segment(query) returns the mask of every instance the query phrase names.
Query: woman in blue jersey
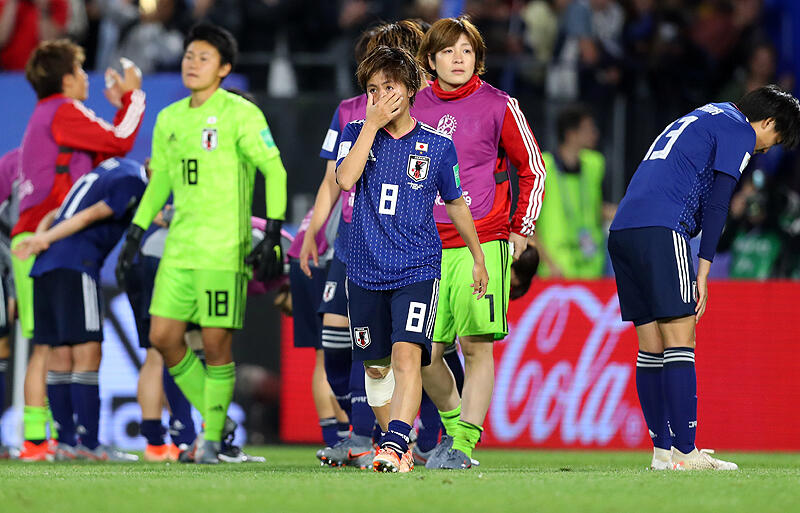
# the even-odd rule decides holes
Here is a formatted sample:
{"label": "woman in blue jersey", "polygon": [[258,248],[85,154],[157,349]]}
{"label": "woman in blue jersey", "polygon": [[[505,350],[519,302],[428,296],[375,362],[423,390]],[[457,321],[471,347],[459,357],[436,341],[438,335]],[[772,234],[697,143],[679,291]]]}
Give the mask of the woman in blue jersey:
{"label": "woman in blue jersey", "polygon": [[[736,470],[738,465],[711,457],[708,452],[696,450],[697,406],[695,360],[695,326],[705,311],[708,299],[707,278],[735,186],[753,153],[762,153],[778,143],[790,148],[796,146],[800,137],[800,104],[796,98],[774,86],[766,86],[747,94],[737,103],[706,104],[669,125],[654,141],[633,177],[610,228],[608,247],[616,278],[622,319],[634,323],[639,341],[636,380],[641,407],[654,444],[651,469],[701,469]],[[694,271],[687,241],[702,232],[698,270]]]}
{"label": "woman in blue jersey", "polygon": [[484,260],[470,212],[462,196],[455,147],[450,137],[412,118],[409,111],[422,78],[422,71],[412,56],[405,50],[381,46],[372,51],[358,67],[357,78],[368,96],[365,120],[351,122],[345,127],[339,145],[336,176],[338,185],[344,190],[356,189],[348,250],[346,286],[354,360],[365,362],[367,400],[373,408],[390,404],[390,422],[372,466],[376,471],[407,472],[414,467],[408,445],[411,426],[419,408],[422,386],[420,366],[429,364],[441,264],[441,243],[433,216],[433,207],[438,192],[446,204],[448,214],[469,248],[474,260],[473,283],[475,294],[484,295],[488,281]]}

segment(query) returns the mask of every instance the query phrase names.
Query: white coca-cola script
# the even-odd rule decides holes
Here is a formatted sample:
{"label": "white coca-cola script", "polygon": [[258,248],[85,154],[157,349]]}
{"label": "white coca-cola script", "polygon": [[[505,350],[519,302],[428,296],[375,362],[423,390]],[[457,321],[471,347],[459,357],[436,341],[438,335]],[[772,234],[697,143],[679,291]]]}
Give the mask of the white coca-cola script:
{"label": "white coca-cola script", "polygon": [[[631,323],[621,321],[616,293],[604,302],[582,285],[553,285],[540,292],[514,326],[510,326],[510,334],[502,344],[502,355],[496,366],[496,381],[489,419],[491,434],[498,442],[519,445],[604,446],[619,434],[624,445],[635,446],[641,444],[647,431],[637,402],[625,397],[629,387],[633,387],[636,347],[626,348],[611,360],[621,333],[632,328]],[[575,324],[584,325],[583,315],[591,326],[576,361],[558,357],[558,349],[569,343],[574,344]],[[569,332],[574,339],[570,342],[561,340]]]}

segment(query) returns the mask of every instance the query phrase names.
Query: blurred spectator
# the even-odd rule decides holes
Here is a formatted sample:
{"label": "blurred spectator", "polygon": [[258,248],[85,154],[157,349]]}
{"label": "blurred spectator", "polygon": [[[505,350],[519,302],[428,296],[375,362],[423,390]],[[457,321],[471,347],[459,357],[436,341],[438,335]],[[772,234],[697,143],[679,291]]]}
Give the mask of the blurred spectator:
{"label": "blurred spectator", "polygon": [[743,67],[736,70],[733,78],[718,95],[720,100],[736,102],[747,93],[763,86],[774,83],[776,67],[776,55],[774,47],[767,42],[759,44],[752,49],[748,59],[743,63]]}
{"label": "blurred spectator", "polygon": [[558,32],[558,18],[554,8],[555,0],[532,0],[524,8],[521,15],[525,25],[525,42],[533,51],[536,58],[542,62],[548,62],[552,59]]}
{"label": "blurred spectator", "polygon": [[[558,115],[557,128],[559,145],[555,153],[543,152],[547,175],[545,185],[546,195],[536,227],[536,240],[541,259],[538,274],[542,277],[561,277],[569,279],[589,279],[600,278],[604,272],[606,253],[605,249],[604,210],[602,187],[605,170],[605,160],[603,155],[593,149],[597,145],[599,134],[593,117],[589,110],[581,106],[573,106],[565,109]],[[613,217],[613,207],[605,215]]]}
{"label": "blurred spectator", "polygon": [[770,199],[770,193],[765,185],[766,177],[758,168],[743,184],[741,188],[731,199],[729,218],[724,233],[719,242],[718,252],[730,251],[731,257],[729,277],[739,279],[767,279],[775,276],[784,238],[778,224],[778,212],[770,202],[776,200],[774,196]]}
{"label": "blurred spectator", "polygon": [[96,69],[103,69],[116,63],[120,57],[126,57],[136,62],[145,74],[164,69],[177,69],[183,50],[183,35],[193,23],[185,0],[104,0],[101,7],[102,17],[99,29],[98,52],[95,65]]}
{"label": "blurred spectator", "polygon": [[7,70],[23,70],[30,55],[40,41],[59,38],[65,34],[69,16],[70,5],[68,0],[0,0],[0,68]]}
{"label": "blurred spectator", "polygon": [[592,52],[591,46],[592,24],[591,20],[592,14],[588,4],[583,0],[554,0],[555,11],[558,15],[558,32],[552,61],[547,73],[546,89],[548,97],[556,99],[573,100],[578,97],[578,68],[582,55]]}

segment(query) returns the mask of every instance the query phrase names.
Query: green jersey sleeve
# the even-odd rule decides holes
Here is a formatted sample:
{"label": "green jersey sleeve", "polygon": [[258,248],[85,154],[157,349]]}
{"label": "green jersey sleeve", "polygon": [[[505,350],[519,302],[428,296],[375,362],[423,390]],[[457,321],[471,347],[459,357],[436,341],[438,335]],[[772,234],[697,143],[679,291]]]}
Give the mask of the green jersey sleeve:
{"label": "green jersey sleeve", "polygon": [[164,128],[165,122],[160,114],[154,128],[152,147],[152,154],[149,166],[151,174],[147,187],[132,222],[146,231],[157,214],[166,202],[172,189],[168,170],[169,169],[167,140]]}
{"label": "green jersey sleeve", "polygon": [[248,162],[259,169],[265,177],[266,214],[268,218],[281,220],[285,219],[287,200],[286,184],[287,180],[285,169],[280,158],[279,152],[263,114],[259,108],[251,103],[247,105],[251,108],[245,109],[239,124],[241,129],[238,141],[238,146],[241,153]]}

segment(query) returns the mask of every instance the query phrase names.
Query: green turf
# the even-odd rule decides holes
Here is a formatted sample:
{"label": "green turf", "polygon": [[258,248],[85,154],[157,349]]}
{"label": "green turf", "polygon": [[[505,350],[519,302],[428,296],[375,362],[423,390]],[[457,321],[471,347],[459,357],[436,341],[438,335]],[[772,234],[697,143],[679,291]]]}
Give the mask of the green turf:
{"label": "green turf", "polygon": [[321,468],[317,465],[312,447],[275,446],[251,450],[268,458],[268,464],[219,465],[215,467],[173,464],[79,464],[0,462],[0,512],[44,512],[61,513],[120,512],[153,513],[180,511],[228,513],[242,511],[289,512],[428,512],[433,513],[492,512],[582,512],[586,511],[695,513],[700,511],[761,513],[800,511],[800,454],[739,453],[719,455],[737,462],[742,470],[735,472],[652,472],[645,470],[650,458],[646,452],[476,451],[482,466],[466,471],[430,471],[418,467],[410,475],[380,474],[352,469]]}

